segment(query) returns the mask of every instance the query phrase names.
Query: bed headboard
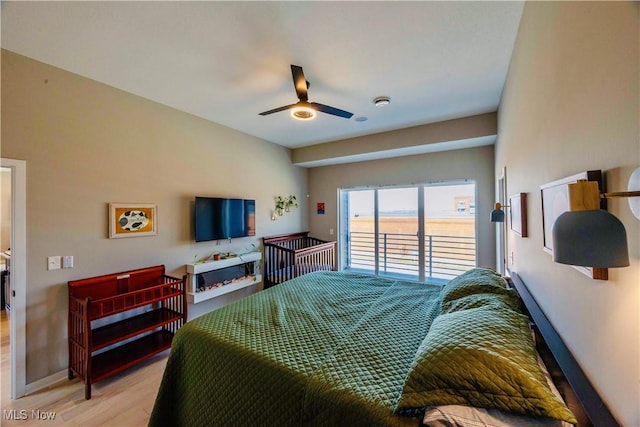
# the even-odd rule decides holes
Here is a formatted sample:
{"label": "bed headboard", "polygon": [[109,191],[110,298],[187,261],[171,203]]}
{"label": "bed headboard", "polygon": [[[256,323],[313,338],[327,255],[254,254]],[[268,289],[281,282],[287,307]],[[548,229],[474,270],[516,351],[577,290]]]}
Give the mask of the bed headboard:
{"label": "bed headboard", "polygon": [[564,398],[568,406],[576,416],[579,426],[597,426],[615,427],[619,425],[586,376],[574,357],[564,343],[559,335],[529,291],[526,285],[517,273],[511,273],[508,282],[519,294],[533,323],[536,336],[536,345],[557,387]]}

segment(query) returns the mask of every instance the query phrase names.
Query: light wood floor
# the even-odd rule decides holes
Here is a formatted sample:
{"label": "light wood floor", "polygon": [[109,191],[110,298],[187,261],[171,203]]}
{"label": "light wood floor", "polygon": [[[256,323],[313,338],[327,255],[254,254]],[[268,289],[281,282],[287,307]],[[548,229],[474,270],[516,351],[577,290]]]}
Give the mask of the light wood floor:
{"label": "light wood floor", "polygon": [[[84,400],[84,385],[77,378],[72,381],[65,380],[45,390],[39,391],[16,400],[10,400],[9,363],[9,321],[3,309],[0,321],[1,339],[0,344],[1,403],[0,426],[79,426],[83,427],[102,426],[127,427],[147,426],[149,418],[167,359],[168,351],[126,371],[95,384],[92,388],[92,399]],[[39,410],[40,416],[55,415],[54,419],[43,420],[35,418]],[[9,419],[12,414],[14,419]]]}

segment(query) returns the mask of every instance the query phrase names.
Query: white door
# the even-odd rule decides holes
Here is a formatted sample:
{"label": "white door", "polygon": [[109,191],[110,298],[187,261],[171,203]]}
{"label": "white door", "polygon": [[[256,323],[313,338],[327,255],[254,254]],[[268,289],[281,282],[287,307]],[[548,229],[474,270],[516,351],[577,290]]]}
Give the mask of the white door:
{"label": "white door", "polygon": [[1,158],[1,166],[11,169],[11,245],[10,300],[11,311],[10,326],[10,350],[11,398],[16,399],[25,395],[26,391],[26,340],[25,336],[26,322],[26,161]]}

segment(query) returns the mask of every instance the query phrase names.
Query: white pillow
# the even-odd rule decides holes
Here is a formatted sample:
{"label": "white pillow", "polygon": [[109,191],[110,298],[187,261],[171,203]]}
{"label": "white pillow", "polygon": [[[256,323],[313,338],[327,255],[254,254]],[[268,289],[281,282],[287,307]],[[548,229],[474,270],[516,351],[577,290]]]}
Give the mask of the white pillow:
{"label": "white pillow", "polygon": [[574,426],[563,421],[547,418],[539,418],[523,416],[507,413],[499,410],[469,407],[460,405],[447,405],[427,408],[423,420],[424,425],[431,427],[512,427],[516,426],[521,427],[559,427]]}
{"label": "white pillow", "polygon": [[[479,408],[459,405],[444,405],[442,406],[430,407],[426,409],[423,421],[424,425],[430,427],[546,427],[574,427],[573,425],[564,421],[547,418],[539,418],[523,416],[509,413],[494,409]],[[553,382],[546,366],[538,354],[538,362],[553,393],[561,400],[563,400],[558,390]]]}

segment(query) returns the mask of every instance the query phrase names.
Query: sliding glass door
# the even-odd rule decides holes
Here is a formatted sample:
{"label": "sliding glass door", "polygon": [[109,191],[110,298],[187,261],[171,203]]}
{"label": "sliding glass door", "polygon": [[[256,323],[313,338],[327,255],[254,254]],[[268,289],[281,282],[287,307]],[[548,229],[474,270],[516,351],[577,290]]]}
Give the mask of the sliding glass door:
{"label": "sliding glass door", "polygon": [[341,269],[351,271],[412,280],[441,279],[448,280],[476,265],[475,213],[475,184],[468,182],[448,182],[450,183],[340,190],[340,232],[341,246],[340,261]]}
{"label": "sliding glass door", "polygon": [[420,279],[419,264],[419,257],[420,243],[418,233],[419,216],[418,201],[418,190],[415,186],[410,188],[387,188],[378,190],[378,243],[379,263],[378,268],[379,274],[400,277],[405,277],[415,280]]}
{"label": "sliding glass door", "polygon": [[425,186],[424,191],[425,210],[424,221],[425,237],[424,241],[426,257],[424,263],[426,278],[435,278],[450,279],[476,266],[476,229],[475,206],[475,183],[468,183],[447,183]]}

